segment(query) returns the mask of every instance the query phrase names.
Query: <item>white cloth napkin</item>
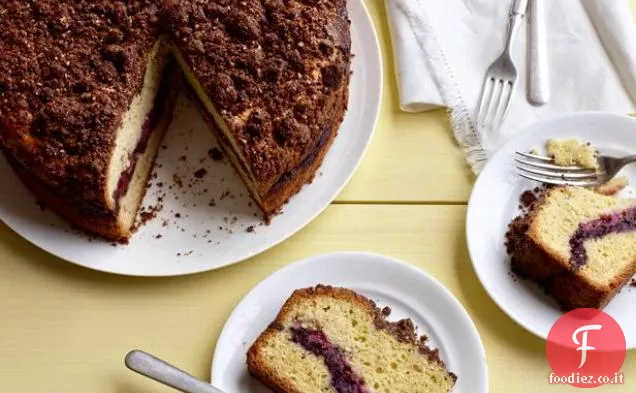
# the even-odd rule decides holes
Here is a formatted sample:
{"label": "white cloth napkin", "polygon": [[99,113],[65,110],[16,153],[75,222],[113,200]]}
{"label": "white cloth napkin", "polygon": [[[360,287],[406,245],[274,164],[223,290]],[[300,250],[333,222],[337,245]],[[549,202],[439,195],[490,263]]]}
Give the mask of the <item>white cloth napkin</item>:
{"label": "white cloth napkin", "polygon": [[492,153],[523,127],[542,119],[580,111],[605,111],[625,114],[634,110],[636,99],[636,27],[627,0],[545,0],[551,98],[549,103],[541,107],[533,107],[526,100],[527,17],[513,45],[513,55],[519,74],[519,80],[508,117],[499,130],[476,130],[474,123],[474,117],[487,67],[500,55],[504,46],[511,0],[385,0],[391,29],[401,110],[411,112],[419,112],[442,108],[449,109],[454,134],[462,147],[473,170],[478,173]]}

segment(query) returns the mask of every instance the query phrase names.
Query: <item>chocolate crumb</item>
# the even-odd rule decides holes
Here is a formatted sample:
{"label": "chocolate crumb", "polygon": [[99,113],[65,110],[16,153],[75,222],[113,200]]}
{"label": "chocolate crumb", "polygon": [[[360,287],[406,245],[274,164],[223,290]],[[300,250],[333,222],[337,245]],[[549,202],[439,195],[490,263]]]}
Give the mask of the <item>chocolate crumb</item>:
{"label": "chocolate crumb", "polygon": [[249,233],[253,233],[255,229],[253,225],[252,225],[248,227],[247,227],[246,231]]}
{"label": "chocolate crumb", "polygon": [[161,239],[163,236],[160,234],[158,234],[154,237],[157,239]]}
{"label": "chocolate crumb", "polygon": [[208,151],[208,155],[212,160],[217,161],[221,161],[223,158],[223,154],[219,148],[215,147]]}
{"label": "chocolate crumb", "polygon": [[180,188],[183,188],[183,183],[181,179],[177,174],[173,174],[173,180],[175,184],[176,185]]}
{"label": "chocolate crumb", "polygon": [[632,279],[630,284],[632,287],[636,287],[636,278]]}
{"label": "chocolate crumb", "polygon": [[524,192],[523,192],[520,198],[520,199],[522,206],[526,207],[526,208],[531,206],[537,199],[537,197],[533,191],[528,190]]}
{"label": "chocolate crumb", "polygon": [[199,179],[200,179],[206,176],[207,174],[207,170],[202,168],[198,170],[194,173],[194,175],[195,177]]}
{"label": "chocolate crumb", "polygon": [[175,216],[177,218],[181,218],[182,217],[180,213],[176,213]]}
{"label": "chocolate crumb", "polygon": [[186,161],[187,159],[188,158],[184,155],[180,157],[179,160],[182,161]]}
{"label": "chocolate crumb", "polygon": [[140,226],[144,225],[148,222],[156,217],[159,212],[163,209],[163,205],[160,201],[156,206],[149,206],[143,207],[139,214],[139,221],[134,225],[133,231],[136,231]]}

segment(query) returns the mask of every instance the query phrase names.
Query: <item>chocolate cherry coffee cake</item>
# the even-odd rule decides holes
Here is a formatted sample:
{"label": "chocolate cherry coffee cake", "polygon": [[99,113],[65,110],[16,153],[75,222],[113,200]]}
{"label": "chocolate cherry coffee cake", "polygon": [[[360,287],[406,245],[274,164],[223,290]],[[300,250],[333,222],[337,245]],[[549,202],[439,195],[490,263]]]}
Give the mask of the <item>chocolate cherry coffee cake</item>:
{"label": "chocolate cherry coffee cake", "polygon": [[79,229],[116,241],[126,242],[130,237],[161,140],[170,122],[182,72],[211,127],[267,219],[313,178],[335,136],[347,108],[350,67],[350,33],[345,0],[286,1],[266,0],[247,2],[236,0],[89,1],[71,0],[9,0],[0,2],[0,51],[0,148],[18,176],[40,201]]}
{"label": "chocolate cherry coffee cake", "polygon": [[412,320],[406,319],[396,322],[386,321],[391,309],[380,309],[370,300],[348,289],[319,285],[315,287],[296,290],[285,303],[274,321],[257,339],[251,346],[247,355],[248,371],[273,391],[283,393],[314,393],[322,392],[345,393],[414,392],[443,393],[451,392],[458,378],[449,371],[437,352],[426,345],[426,337],[417,337]]}

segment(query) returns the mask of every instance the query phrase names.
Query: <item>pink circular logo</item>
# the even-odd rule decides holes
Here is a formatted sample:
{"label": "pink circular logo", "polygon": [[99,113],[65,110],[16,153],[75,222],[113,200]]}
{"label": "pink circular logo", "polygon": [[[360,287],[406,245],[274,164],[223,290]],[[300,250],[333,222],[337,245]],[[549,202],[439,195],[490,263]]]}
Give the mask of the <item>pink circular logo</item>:
{"label": "pink circular logo", "polygon": [[619,324],[610,316],[602,311],[594,309],[578,309],[565,314],[554,324],[549,333],[546,345],[546,353],[548,361],[553,372],[549,376],[549,384],[566,384],[581,388],[590,388],[608,384],[623,384],[623,377],[620,371],[626,356],[626,342],[624,334]]}

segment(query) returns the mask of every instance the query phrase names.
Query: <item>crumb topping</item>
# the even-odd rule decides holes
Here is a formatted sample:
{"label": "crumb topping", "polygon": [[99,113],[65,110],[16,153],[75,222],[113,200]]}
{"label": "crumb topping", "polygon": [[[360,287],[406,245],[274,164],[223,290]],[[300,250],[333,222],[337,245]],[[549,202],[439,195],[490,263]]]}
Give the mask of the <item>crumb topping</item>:
{"label": "crumb topping", "polygon": [[328,127],[333,117],[339,89],[348,83],[350,60],[350,33],[345,0],[261,0],[248,2],[243,0],[164,0],[166,14],[170,21],[172,38],[188,64],[232,132],[258,183],[265,189],[269,188],[282,174],[291,169],[313,150],[324,128]]}

